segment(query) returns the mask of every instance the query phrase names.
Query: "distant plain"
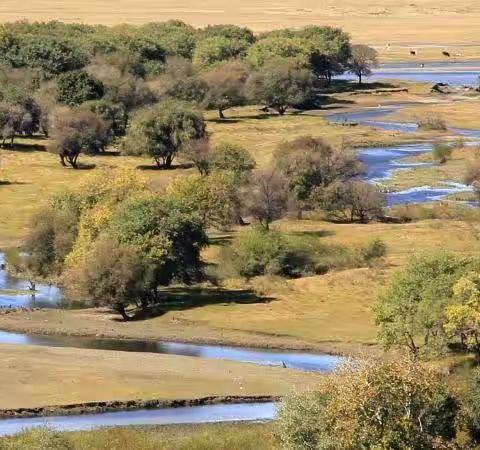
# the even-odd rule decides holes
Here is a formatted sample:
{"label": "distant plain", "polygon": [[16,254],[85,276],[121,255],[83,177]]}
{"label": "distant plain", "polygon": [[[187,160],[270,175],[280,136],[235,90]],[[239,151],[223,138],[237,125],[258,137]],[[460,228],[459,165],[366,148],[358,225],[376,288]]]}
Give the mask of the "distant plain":
{"label": "distant plain", "polygon": [[99,23],[109,25],[124,23],[142,24],[147,22],[179,19],[196,26],[220,23],[232,23],[249,27],[257,32],[286,27],[300,27],[307,24],[325,24],[342,27],[351,34],[354,40],[376,46],[385,60],[409,59],[409,49],[415,49],[419,59],[442,59],[442,50],[447,50],[460,58],[475,58],[478,53],[480,43],[478,31],[480,20],[480,3],[473,0],[400,0],[371,0],[367,2],[358,0],[269,0],[244,0],[240,2],[230,2],[222,0],[206,0],[200,3],[190,0],[27,0],[20,2],[13,0],[1,0],[0,5],[0,22],[14,21],[23,19],[44,21],[53,19],[68,22]]}

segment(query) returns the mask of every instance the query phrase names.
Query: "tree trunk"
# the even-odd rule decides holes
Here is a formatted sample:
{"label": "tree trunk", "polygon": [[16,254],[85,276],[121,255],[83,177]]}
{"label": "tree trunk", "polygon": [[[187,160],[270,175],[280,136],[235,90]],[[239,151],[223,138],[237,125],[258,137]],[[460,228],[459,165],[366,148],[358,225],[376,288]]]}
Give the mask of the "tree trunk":
{"label": "tree trunk", "polygon": [[223,112],[223,109],[220,109],[218,110],[219,116],[220,119],[225,119],[225,116]]}
{"label": "tree trunk", "polygon": [[125,306],[123,303],[118,303],[120,304],[115,305],[115,309],[122,317],[125,321],[128,321],[132,319],[133,318],[129,316],[126,311]]}
{"label": "tree trunk", "polygon": [[174,158],[173,154],[168,154],[165,158],[164,163],[164,167],[166,168],[170,168],[172,164]]}
{"label": "tree trunk", "polygon": [[67,165],[65,161],[65,159],[63,155],[60,155],[60,161],[62,166],[66,167]]}
{"label": "tree trunk", "polygon": [[362,83],[362,75],[360,72],[358,75],[358,81],[359,79],[358,84],[361,85]]}

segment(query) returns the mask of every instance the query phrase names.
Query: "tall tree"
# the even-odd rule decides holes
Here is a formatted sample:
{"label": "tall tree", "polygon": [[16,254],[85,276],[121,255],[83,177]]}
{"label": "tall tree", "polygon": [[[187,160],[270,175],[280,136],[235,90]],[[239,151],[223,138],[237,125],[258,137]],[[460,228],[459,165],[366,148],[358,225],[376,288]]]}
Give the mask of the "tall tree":
{"label": "tall tree", "polygon": [[300,106],[311,101],[314,97],[313,82],[310,70],[299,67],[296,61],[288,60],[276,60],[264,65],[259,71],[251,75],[247,83],[247,91],[250,99],[264,105],[277,111],[279,115],[284,115],[289,107]]}
{"label": "tall tree", "polygon": [[244,105],[246,101],[245,90],[245,84],[248,77],[248,70],[244,63],[237,61],[231,61],[221,65],[204,74],[203,78],[208,87],[204,100],[204,105],[208,108],[213,108],[217,109],[220,118],[224,120],[224,111],[232,107]]}
{"label": "tall tree", "polygon": [[174,100],[166,100],[153,107],[141,110],[133,117],[128,127],[123,147],[126,154],[135,155],[148,155],[154,159],[158,167],[169,168],[178,152],[181,148],[193,140],[205,138],[206,134],[205,122],[201,113],[186,103]]}
{"label": "tall tree", "polygon": [[372,68],[376,67],[378,63],[377,54],[376,50],[368,46],[359,44],[360,45],[353,45],[351,49],[351,57],[349,63],[350,72],[354,73],[358,78],[358,83],[362,84],[363,77],[371,74]]}

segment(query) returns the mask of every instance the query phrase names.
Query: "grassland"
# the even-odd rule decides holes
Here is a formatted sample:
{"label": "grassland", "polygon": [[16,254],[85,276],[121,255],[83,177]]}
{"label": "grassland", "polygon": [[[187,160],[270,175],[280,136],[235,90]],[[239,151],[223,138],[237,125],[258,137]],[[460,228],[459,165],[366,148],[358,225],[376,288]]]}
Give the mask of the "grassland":
{"label": "grassland", "polygon": [[[248,284],[238,282],[223,290],[211,289],[183,291],[174,289],[169,293],[178,299],[177,307],[167,308],[163,315],[142,321],[119,322],[115,315],[102,310],[45,310],[30,312],[19,311],[0,316],[0,330],[55,334],[70,334],[111,337],[158,339],[270,347],[296,348],[345,353],[361,351],[375,343],[376,329],[374,324],[372,308],[393,273],[414,255],[442,250],[474,255],[480,250],[480,227],[477,223],[443,220],[434,220],[403,224],[334,224],[313,220],[285,220],[276,225],[287,232],[311,234],[326,242],[358,247],[371,239],[380,238],[388,245],[388,256],[382,266],[347,270],[294,280],[282,280],[258,277]],[[213,262],[217,259],[218,246],[209,250],[208,259]]]}
{"label": "grassland", "polygon": [[298,27],[311,23],[338,26],[351,33],[354,41],[376,45],[385,60],[403,60],[409,57],[410,48],[418,51],[417,59],[442,59],[442,50],[449,50],[453,55],[461,54],[460,59],[477,57],[479,48],[478,35],[478,24],[480,20],[480,7],[472,0],[458,0],[454,2],[446,0],[419,0],[415,2],[400,2],[393,0],[376,0],[367,2],[359,0],[345,0],[340,4],[335,0],[316,1],[312,0],[257,1],[249,0],[239,3],[216,0],[208,0],[199,5],[191,0],[174,1],[170,0],[132,0],[112,1],[82,0],[78,2],[51,0],[29,0],[22,2],[3,0],[0,9],[0,21],[13,21],[21,19],[36,20],[56,19],[68,22],[102,23],[110,25],[124,23],[140,24],[157,20],[180,19],[197,26],[220,23],[232,23],[251,27],[254,31],[263,31],[275,28]]}
{"label": "grassland", "polygon": [[[311,216],[306,220],[284,219],[274,226],[287,233],[306,234],[327,243],[358,247],[377,237],[386,242],[389,251],[385,261],[377,266],[346,270],[294,280],[283,280],[267,277],[257,278],[248,283],[232,279],[222,288],[205,287],[187,290],[173,287],[165,294],[176,298],[176,303],[157,316],[141,321],[122,322],[111,312],[103,310],[43,310],[30,312],[20,311],[0,315],[0,329],[24,332],[199,342],[312,350],[345,353],[376,350],[372,307],[393,273],[414,255],[441,249],[464,254],[476,254],[480,249],[480,227],[477,223],[448,220],[434,220],[405,224],[332,224]],[[0,407],[29,406],[99,400],[142,398],[171,398],[231,394],[281,394],[300,386],[308,387],[316,381],[314,376],[242,364],[180,357],[66,349],[57,349],[0,345],[0,356],[4,363],[0,369],[1,379],[14,380],[1,390]],[[425,86],[408,85],[408,92],[379,92],[375,91],[347,92],[328,98],[324,109],[300,114],[294,112],[283,117],[264,116],[254,107],[230,110],[226,121],[217,121],[212,113],[207,114],[209,132],[215,142],[226,140],[240,143],[250,150],[260,167],[269,162],[276,147],[281,141],[308,134],[323,137],[334,145],[348,144],[354,147],[380,145],[434,138],[440,134],[433,132],[402,135],[396,132],[384,132],[361,126],[330,125],[323,116],[329,112],[400,102],[437,102]],[[78,183],[94,167],[135,167],[157,191],[172,178],[194,170],[179,167],[168,171],[151,170],[152,162],[145,158],[114,156],[81,157],[85,170],[64,169],[55,156],[44,151],[45,140],[22,140],[14,150],[0,149],[0,248],[20,244],[33,214],[54,193]],[[238,231],[234,230],[215,242],[203,255],[211,263],[218,263],[221,246]],[[454,164],[466,155],[455,153],[452,161],[443,166],[448,177],[460,172]]]}
{"label": "grassland", "polygon": [[[134,427],[96,430],[61,434],[61,439],[69,443],[72,450],[123,450],[127,448],[131,450],[197,450],[204,449],[233,450],[274,450],[281,446],[272,424],[249,424],[237,423],[235,424],[207,424],[152,427]],[[48,431],[42,430],[37,430],[32,432],[26,432],[14,437],[0,439],[0,445],[5,444],[9,450],[24,450],[28,445],[28,448],[38,448],[41,442],[47,442]]]}
{"label": "grassland", "polygon": [[[82,155],[80,160],[86,169],[80,170],[66,169],[60,165],[56,156],[44,151],[48,140],[19,140],[14,151],[0,148],[0,248],[18,245],[27,232],[28,223],[33,214],[53,193],[58,192],[68,186],[74,186],[93,168],[106,168],[123,167],[138,168],[153,187],[159,190],[172,178],[193,171],[193,169],[153,170],[153,161],[147,158],[114,156],[95,156],[94,158]],[[367,127],[356,127],[353,134],[350,128],[339,125],[330,125],[321,115],[289,114],[283,117],[261,115],[258,108],[251,107],[228,111],[229,121],[217,121],[212,113],[208,114],[208,128],[213,140],[218,142],[226,140],[244,145],[255,157],[259,166],[268,163],[279,142],[304,135],[322,136],[334,145],[339,145],[343,142],[354,146],[377,145],[384,145],[405,139],[397,133],[378,132]]]}
{"label": "grassland", "polygon": [[5,382],[0,389],[0,409],[62,405],[68,403],[82,403],[93,401],[149,399],[187,399],[213,395],[280,395],[294,390],[307,388],[319,380],[320,374],[304,373],[276,367],[263,367],[250,364],[178,356],[64,348],[50,348],[1,344],[0,349],[1,364],[0,373]]}

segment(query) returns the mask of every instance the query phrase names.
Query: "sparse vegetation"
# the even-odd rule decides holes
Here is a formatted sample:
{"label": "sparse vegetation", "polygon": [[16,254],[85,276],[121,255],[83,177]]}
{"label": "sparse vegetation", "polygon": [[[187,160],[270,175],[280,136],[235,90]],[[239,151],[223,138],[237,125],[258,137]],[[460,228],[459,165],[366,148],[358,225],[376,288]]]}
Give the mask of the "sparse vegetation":
{"label": "sparse vegetation", "polygon": [[432,130],[443,131],[447,130],[447,125],[444,119],[440,115],[434,114],[429,114],[425,116],[417,118],[417,124],[420,129],[427,130]]}

